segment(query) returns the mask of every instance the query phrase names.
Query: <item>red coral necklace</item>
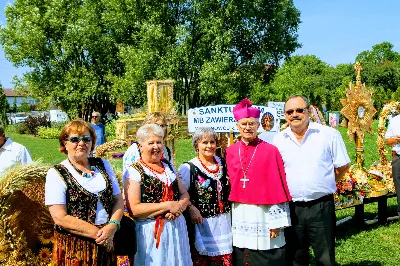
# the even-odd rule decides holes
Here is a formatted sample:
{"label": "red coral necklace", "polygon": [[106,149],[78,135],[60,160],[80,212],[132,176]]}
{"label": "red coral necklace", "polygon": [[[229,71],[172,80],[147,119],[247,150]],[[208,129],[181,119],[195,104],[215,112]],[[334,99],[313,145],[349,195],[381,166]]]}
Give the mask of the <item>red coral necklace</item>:
{"label": "red coral necklace", "polygon": [[161,165],[162,170],[158,170],[153,168],[143,161],[142,157],[140,157],[140,162],[147,168],[152,172],[155,174],[163,174],[165,171],[165,167],[163,163],[161,162],[162,167]]}
{"label": "red coral necklace", "polygon": [[219,171],[219,165],[215,158],[214,156],[213,158],[214,162],[216,166],[217,167],[213,170],[210,169],[204,164],[203,163],[198,154],[198,159],[200,163],[206,171],[212,174],[218,173]]}

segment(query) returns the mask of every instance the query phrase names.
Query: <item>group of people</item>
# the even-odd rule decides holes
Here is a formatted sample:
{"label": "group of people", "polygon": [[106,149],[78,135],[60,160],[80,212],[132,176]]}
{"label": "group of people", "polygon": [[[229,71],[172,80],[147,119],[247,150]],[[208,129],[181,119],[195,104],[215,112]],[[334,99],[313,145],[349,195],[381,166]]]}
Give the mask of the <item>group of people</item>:
{"label": "group of people", "polygon": [[66,125],[59,138],[60,151],[67,154],[68,158],[49,170],[46,181],[46,202],[56,225],[53,261],[57,265],[111,265],[118,262],[113,250],[114,238],[125,210],[135,220],[137,249],[132,264],[137,265],[252,265],[309,265],[308,248],[312,247],[318,265],[335,265],[334,244],[335,217],[333,195],[336,190],[335,182],[348,170],[350,160],[339,132],[334,129],[309,121],[309,102],[304,96],[297,95],[288,99],[285,105],[285,114],[289,127],[277,135],[271,144],[260,139],[257,133],[260,123],[260,109],[254,108],[247,98],[234,107],[233,112],[242,139],[226,150],[226,159],[216,156],[218,136],[211,128],[198,128],[193,135],[192,144],[197,156],[175,169],[170,150],[163,145],[168,126],[165,116],[160,113],[153,113],[146,118],[145,124],[137,130],[137,141],[130,146],[124,157],[123,193],[119,190],[118,182],[107,160],[90,157],[97,139],[96,133],[91,125],[82,120],[75,120]]}
{"label": "group of people", "polygon": [[[137,141],[130,146],[124,157],[123,191],[121,191],[116,176],[107,160],[91,157],[97,139],[95,130],[90,124],[82,120],[74,120],[65,126],[59,137],[59,150],[68,156],[65,160],[48,171],[45,187],[45,202],[55,223],[55,229],[52,265],[125,265],[114,252],[115,236],[121,226],[121,219],[125,214],[135,220],[137,250],[134,258],[127,256],[125,263],[130,260],[130,265],[244,265],[310,265],[309,248],[312,247],[317,265],[335,265],[335,211],[333,194],[336,190],[336,181],[340,179],[349,167],[350,161],[343,141],[338,130],[310,121],[310,105],[307,99],[300,95],[293,95],[285,103],[285,117],[289,126],[274,137],[271,144],[259,138],[257,132],[260,125],[260,111],[246,98],[232,109],[242,139],[227,149],[225,159],[215,155],[219,140],[212,128],[198,128],[192,138],[192,144],[197,156],[175,169],[171,152],[163,143],[168,131],[167,121],[162,113],[151,113],[137,132]],[[394,146],[393,177],[399,179],[400,121],[389,126],[387,133],[388,144]],[[4,133],[0,131],[0,141],[5,138]]]}

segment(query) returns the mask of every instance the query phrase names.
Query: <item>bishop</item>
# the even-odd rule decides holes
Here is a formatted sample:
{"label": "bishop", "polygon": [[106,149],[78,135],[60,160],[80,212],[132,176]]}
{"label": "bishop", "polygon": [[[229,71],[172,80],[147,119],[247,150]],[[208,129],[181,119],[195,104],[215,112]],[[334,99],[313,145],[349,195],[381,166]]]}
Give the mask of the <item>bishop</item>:
{"label": "bishop", "polygon": [[280,153],[276,147],[258,138],[256,133],[259,126],[260,110],[253,107],[250,100],[245,99],[233,108],[233,112],[241,136],[241,140],[227,149],[226,154],[227,167],[231,185],[231,191],[229,199],[232,203],[232,227],[235,265],[285,265],[285,237],[282,229],[291,225],[288,203],[291,199],[287,185],[283,163]]}

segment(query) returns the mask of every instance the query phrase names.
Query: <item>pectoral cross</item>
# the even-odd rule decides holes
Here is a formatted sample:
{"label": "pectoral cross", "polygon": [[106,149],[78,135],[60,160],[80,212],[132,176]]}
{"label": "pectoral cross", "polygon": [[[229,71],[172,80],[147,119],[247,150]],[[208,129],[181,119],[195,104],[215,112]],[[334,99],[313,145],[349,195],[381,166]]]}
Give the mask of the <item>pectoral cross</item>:
{"label": "pectoral cross", "polygon": [[246,182],[250,180],[249,179],[248,180],[244,174],[244,177],[241,179],[239,180],[243,182],[243,188],[247,187],[246,186]]}

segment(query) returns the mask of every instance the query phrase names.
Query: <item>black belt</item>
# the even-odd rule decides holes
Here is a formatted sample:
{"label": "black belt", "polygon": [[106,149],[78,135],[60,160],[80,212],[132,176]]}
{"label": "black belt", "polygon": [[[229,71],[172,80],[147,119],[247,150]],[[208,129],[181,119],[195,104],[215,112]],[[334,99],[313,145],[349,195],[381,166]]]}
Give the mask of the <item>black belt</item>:
{"label": "black belt", "polygon": [[295,206],[301,206],[305,207],[314,205],[321,202],[330,201],[334,199],[333,196],[333,194],[329,194],[324,196],[323,196],[317,199],[309,201],[297,201],[293,202]]}

